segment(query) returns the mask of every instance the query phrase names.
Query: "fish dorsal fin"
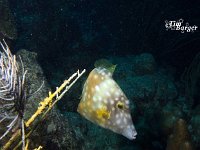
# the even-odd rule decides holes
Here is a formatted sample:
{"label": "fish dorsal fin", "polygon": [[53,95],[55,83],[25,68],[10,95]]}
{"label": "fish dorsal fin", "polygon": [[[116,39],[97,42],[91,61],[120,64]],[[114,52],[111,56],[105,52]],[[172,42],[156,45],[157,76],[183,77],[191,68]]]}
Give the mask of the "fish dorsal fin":
{"label": "fish dorsal fin", "polygon": [[117,65],[112,64],[109,60],[102,58],[104,59],[100,59],[95,62],[94,66],[97,68],[104,68],[112,74],[113,74]]}

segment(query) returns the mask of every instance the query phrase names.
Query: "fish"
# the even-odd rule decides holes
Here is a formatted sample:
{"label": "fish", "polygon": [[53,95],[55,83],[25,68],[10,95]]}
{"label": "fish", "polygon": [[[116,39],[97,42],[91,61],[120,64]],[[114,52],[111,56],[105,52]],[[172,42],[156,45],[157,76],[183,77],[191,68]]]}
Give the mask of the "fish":
{"label": "fish", "polygon": [[130,140],[136,139],[136,137],[137,133],[132,121],[129,104],[130,102],[122,90],[112,77],[113,75],[113,71],[108,71],[110,70],[100,66],[95,68],[90,72],[88,77],[83,87],[83,89],[81,99],[77,109],[78,113],[88,120],[102,127],[110,130],[116,133],[120,134],[124,136]]}

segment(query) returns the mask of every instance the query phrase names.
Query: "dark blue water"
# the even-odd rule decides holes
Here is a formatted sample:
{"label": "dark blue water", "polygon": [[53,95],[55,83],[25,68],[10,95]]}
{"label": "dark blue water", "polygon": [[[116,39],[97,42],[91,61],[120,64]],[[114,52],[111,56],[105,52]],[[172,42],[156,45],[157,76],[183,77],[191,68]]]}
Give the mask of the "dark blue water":
{"label": "dark blue water", "polygon": [[[170,144],[170,135],[175,135],[173,129],[176,123],[180,118],[186,121],[189,134],[187,139],[194,149],[200,149],[200,126],[199,112],[200,103],[199,99],[200,81],[200,56],[198,56],[200,49],[200,3],[194,0],[190,1],[166,0],[157,1],[153,0],[78,0],[50,0],[46,1],[38,0],[9,0],[10,5],[10,9],[13,14],[18,35],[17,39],[11,40],[11,45],[15,52],[21,49],[25,49],[38,53],[38,61],[42,68],[46,78],[52,89],[59,85],[66,77],[70,75],[78,69],[87,69],[87,72],[80,83],[58,104],[58,108],[63,115],[67,118],[72,125],[73,131],[80,149],[95,150],[112,150],[116,149],[123,150],[165,150]],[[79,100],[85,79],[94,66],[95,61],[104,57],[118,66],[114,74],[114,78],[131,101],[131,114],[138,133],[136,140],[130,141],[121,136],[99,127],[82,118],[76,111]],[[188,22],[190,27],[195,25],[197,29],[193,31],[186,31],[167,29],[165,21],[177,21],[183,19],[182,26],[186,26]],[[46,144],[46,149],[61,149],[55,142],[43,140]],[[189,70],[187,75],[184,75],[184,70],[190,66],[193,66],[193,71]],[[192,65],[192,60],[195,60]]]}

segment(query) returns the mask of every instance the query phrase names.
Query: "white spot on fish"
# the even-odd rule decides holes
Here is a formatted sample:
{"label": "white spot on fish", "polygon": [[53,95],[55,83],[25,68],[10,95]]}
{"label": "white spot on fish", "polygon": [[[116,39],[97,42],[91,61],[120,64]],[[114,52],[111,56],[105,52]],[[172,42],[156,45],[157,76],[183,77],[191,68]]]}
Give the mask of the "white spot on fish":
{"label": "white spot on fish", "polygon": [[119,114],[116,114],[116,118],[119,118]]}
{"label": "white spot on fish", "polygon": [[125,117],[128,118],[128,114],[125,114]]}
{"label": "white spot on fish", "polygon": [[100,91],[100,89],[98,85],[95,86],[96,91]]}
{"label": "white spot on fish", "polygon": [[125,102],[128,106],[130,102],[129,101],[129,100],[126,100]]}
{"label": "white spot on fish", "polygon": [[114,103],[114,100],[110,100],[111,105],[115,104]]}
{"label": "white spot on fish", "polygon": [[98,107],[100,110],[103,106],[100,102],[97,107]]}
{"label": "white spot on fish", "polygon": [[112,74],[109,72],[108,75],[110,78]]}
{"label": "white spot on fish", "polygon": [[120,92],[118,91],[116,91],[115,94],[116,96],[120,96]]}
{"label": "white spot on fish", "polygon": [[94,79],[97,79],[98,77],[99,76],[95,74],[94,77]]}
{"label": "white spot on fish", "polygon": [[114,88],[110,88],[110,92],[112,93],[116,90]]}
{"label": "white spot on fish", "polygon": [[102,88],[108,89],[109,86],[108,86],[106,81],[104,81],[102,85],[104,87]]}
{"label": "white spot on fish", "polygon": [[100,96],[98,96],[98,101],[102,101],[102,97]]}
{"label": "white spot on fish", "polygon": [[106,95],[109,97],[112,95],[107,91],[106,90]]}
{"label": "white spot on fish", "polygon": [[101,75],[104,76],[105,76],[105,72],[102,72]]}
{"label": "white spot on fish", "polygon": [[124,116],[123,113],[120,113],[120,117],[122,118]]}
{"label": "white spot on fish", "polygon": [[108,103],[107,99],[104,99],[103,101],[106,105]]}
{"label": "white spot on fish", "polygon": [[122,123],[121,122],[121,119],[119,119],[115,122],[118,124]]}
{"label": "white spot on fish", "polygon": [[108,79],[107,82],[108,85],[112,85],[113,81],[112,83],[112,80]]}
{"label": "white spot on fish", "polygon": [[123,120],[126,125],[127,121],[127,120],[124,116]]}
{"label": "white spot on fish", "polygon": [[96,102],[97,101],[97,97],[95,96],[93,96],[93,101]]}

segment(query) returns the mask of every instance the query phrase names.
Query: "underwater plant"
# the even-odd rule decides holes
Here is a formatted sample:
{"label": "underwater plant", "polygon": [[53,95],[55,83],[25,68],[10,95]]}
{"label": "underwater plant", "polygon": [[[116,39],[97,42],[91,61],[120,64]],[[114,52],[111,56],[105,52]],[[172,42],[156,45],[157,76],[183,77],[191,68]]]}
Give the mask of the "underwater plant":
{"label": "underwater plant", "polygon": [[0,135],[0,140],[4,138],[8,133],[17,129],[21,126],[22,132],[22,139],[24,139],[24,122],[23,118],[24,114],[24,107],[26,99],[26,83],[25,81],[26,71],[24,70],[22,61],[21,60],[22,68],[20,73],[19,68],[19,66],[16,60],[16,56],[11,54],[10,50],[8,46],[5,41],[4,39],[3,42],[0,42],[2,49],[0,53],[0,122],[1,130],[3,129],[4,130],[2,135]]}

